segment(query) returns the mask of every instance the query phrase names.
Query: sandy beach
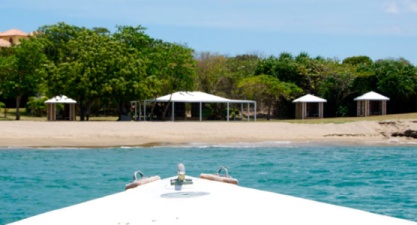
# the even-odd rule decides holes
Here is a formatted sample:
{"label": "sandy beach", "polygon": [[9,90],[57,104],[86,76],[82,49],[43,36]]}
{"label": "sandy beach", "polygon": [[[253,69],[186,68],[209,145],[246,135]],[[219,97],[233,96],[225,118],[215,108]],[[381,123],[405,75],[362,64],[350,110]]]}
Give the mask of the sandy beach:
{"label": "sandy beach", "polygon": [[400,121],[379,122],[375,121],[355,122],[339,124],[296,124],[281,122],[142,122],[62,122],[8,121],[0,122],[0,147],[96,147],[179,145],[188,145],[193,144],[200,145],[242,143],[275,142],[318,143],[345,144],[374,145],[397,145],[402,144],[417,145],[417,139],[402,137],[392,137],[391,134],[395,132],[403,132],[408,129],[417,130],[417,121],[400,120]]}

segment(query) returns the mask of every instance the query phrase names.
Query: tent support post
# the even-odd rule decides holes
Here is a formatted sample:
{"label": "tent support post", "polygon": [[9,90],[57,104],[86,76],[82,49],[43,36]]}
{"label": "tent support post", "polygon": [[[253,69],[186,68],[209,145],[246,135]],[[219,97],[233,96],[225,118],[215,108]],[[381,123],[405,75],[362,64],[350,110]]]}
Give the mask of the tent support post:
{"label": "tent support post", "polygon": [[256,102],[253,104],[255,108],[255,114],[253,116],[253,121],[256,121]]}
{"label": "tent support post", "polygon": [[172,102],[172,121],[174,121],[174,116],[175,110],[174,106],[175,108],[174,102]]}
{"label": "tent support post", "polygon": [[146,121],[146,102],[147,102],[145,99],[144,104],[144,121]]}
{"label": "tent support post", "polygon": [[250,121],[250,103],[247,103],[247,121]]}
{"label": "tent support post", "polygon": [[227,120],[229,123],[229,102],[227,102]]}
{"label": "tent support post", "polygon": [[240,112],[241,116],[242,121],[243,119],[243,103],[240,104],[241,108]]}
{"label": "tent support post", "polygon": [[142,109],[142,105],[138,100],[139,106],[138,104],[139,110],[138,121],[141,121],[141,117],[142,111],[141,113]]}
{"label": "tent support post", "polygon": [[200,102],[200,108],[199,112],[200,110],[200,116],[199,114],[200,118],[200,121],[202,121],[202,102]]}
{"label": "tent support post", "polygon": [[306,117],[307,104],[304,102],[302,104],[302,119],[304,120]]}

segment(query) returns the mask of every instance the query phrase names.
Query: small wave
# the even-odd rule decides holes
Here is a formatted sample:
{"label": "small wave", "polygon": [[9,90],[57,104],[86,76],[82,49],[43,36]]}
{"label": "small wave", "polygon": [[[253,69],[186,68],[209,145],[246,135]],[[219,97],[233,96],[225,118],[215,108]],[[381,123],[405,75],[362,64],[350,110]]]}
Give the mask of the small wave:
{"label": "small wave", "polygon": [[272,142],[239,142],[233,143],[213,144],[199,144],[195,143],[187,146],[193,147],[202,148],[250,148],[269,147],[280,147],[284,146],[286,147],[290,147],[293,143],[289,141],[274,141]]}
{"label": "small wave", "polygon": [[118,148],[123,149],[133,149],[140,148],[144,148],[146,147],[138,146],[121,146]]}

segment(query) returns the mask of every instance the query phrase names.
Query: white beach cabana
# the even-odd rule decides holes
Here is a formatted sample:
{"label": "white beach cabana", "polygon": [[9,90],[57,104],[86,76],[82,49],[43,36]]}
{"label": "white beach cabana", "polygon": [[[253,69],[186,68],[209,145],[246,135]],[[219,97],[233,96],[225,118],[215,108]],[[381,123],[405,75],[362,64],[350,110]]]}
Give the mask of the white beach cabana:
{"label": "white beach cabana", "polygon": [[323,103],[327,102],[328,101],[324,99],[310,94],[308,94],[294,100],[293,99],[293,103],[296,103],[296,110],[295,115],[296,119],[315,118],[323,118]]}
{"label": "white beach cabana", "polygon": [[254,112],[254,119],[256,122],[256,101],[250,100],[234,100],[221,97],[197,91],[195,92],[180,91],[170,94],[151,100],[144,100],[144,115],[146,115],[146,105],[149,103],[160,102],[171,103],[171,120],[174,121],[175,119],[175,103],[193,103],[193,111],[198,112],[199,120],[202,121],[203,117],[202,112],[203,114],[203,103],[223,103],[227,105],[227,121],[229,121],[229,114],[230,104],[241,104],[241,111],[243,111],[243,104],[247,104],[248,118],[248,122],[250,117],[249,114],[250,104],[253,104]]}
{"label": "white beach cabana", "polygon": [[[49,121],[64,120],[66,120],[75,121],[76,119],[75,107],[76,101],[64,95],[59,95],[45,101],[47,105],[47,117]],[[64,104],[64,109],[62,114],[58,116],[57,115],[57,110],[58,112],[56,105],[59,104]]]}
{"label": "white beach cabana", "polygon": [[361,116],[380,115],[386,115],[386,103],[389,99],[389,98],[378,93],[371,91],[369,92],[364,94],[354,99],[354,101],[357,101],[357,116]]}

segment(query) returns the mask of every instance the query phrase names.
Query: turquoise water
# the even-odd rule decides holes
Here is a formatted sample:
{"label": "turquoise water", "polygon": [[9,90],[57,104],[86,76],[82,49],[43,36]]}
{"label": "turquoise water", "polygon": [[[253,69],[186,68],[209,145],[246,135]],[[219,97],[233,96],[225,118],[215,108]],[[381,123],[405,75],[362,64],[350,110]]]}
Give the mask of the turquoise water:
{"label": "turquoise water", "polygon": [[133,171],[140,170],[148,176],[158,175],[163,178],[176,175],[176,165],[181,162],[185,164],[188,175],[198,176],[202,173],[215,173],[220,166],[228,166],[230,175],[239,179],[240,185],[285,194],[336,204],[401,218],[417,221],[417,147],[335,146],[293,146],[289,143],[270,147],[246,146],[188,147],[184,148],[166,147],[142,148],[79,149],[0,149],[0,182],[1,186],[0,199],[0,224],[8,223],[51,210],[122,191],[126,183],[131,182]]}

